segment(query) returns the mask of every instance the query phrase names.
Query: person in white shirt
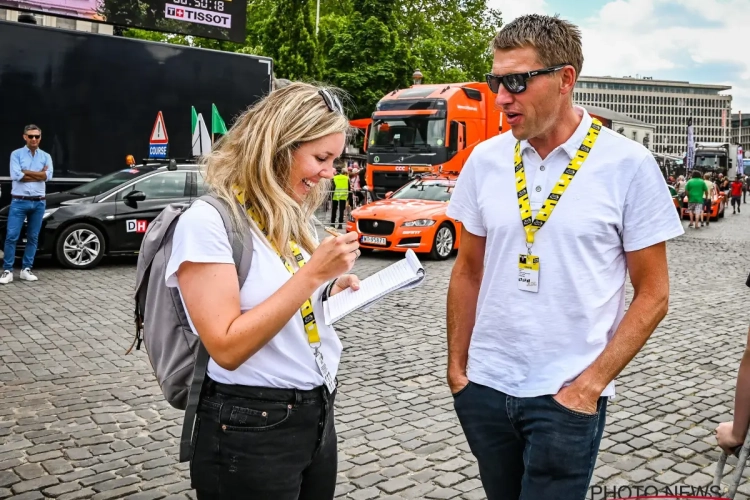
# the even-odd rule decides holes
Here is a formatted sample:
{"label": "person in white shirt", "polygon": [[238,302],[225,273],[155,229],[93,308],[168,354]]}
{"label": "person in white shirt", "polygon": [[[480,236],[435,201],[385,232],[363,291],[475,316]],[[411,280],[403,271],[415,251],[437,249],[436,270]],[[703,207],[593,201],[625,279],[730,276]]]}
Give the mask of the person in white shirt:
{"label": "person in white shirt", "polygon": [[[457,414],[473,454],[477,457],[482,484],[489,500],[582,500],[586,495],[604,427],[607,398],[614,395],[614,379],[635,356],[668,311],[669,285],[665,241],[684,233],[659,168],[648,149],[600,125],[582,108],[573,106],[573,91],[583,63],[580,30],[558,17],[528,15],[506,24],[493,41],[494,61],[487,82],[512,131],[484,141],[475,148],[459,176],[447,214],[462,223],[462,244],[451,276],[447,298],[448,381]],[[625,313],[625,285],[628,272],[635,292],[631,307]]]}
{"label": "person in white shirt", "polygon": [[192,485],[199,499],[324,500],[334,497],[337,469],[337,439],[333,421],[336,375],[343,347],[332,327],[324,324],[322,300],[350,287],[358,290],[359,280],[348,272],[354,264],[358,247],[356,233],[326,238],[320,245],[310,221],[314,211],[325,198],[335,159],[342,154],[349,125],[342,106],[333,90],[302,83],[293,83],[274,91],[240,116],[206,159],[206,180],[211,192],[230,206],[236,224],[252,233],[253,257],[248,276],[240,290],[226,230],[218,211],[199,199],[178,219],[173,238],[173,248],[166,271],[166,283],[178,289],[194,334],[198,334],[211,357],[197,415],[194,436],[195,447],[190,467]]}

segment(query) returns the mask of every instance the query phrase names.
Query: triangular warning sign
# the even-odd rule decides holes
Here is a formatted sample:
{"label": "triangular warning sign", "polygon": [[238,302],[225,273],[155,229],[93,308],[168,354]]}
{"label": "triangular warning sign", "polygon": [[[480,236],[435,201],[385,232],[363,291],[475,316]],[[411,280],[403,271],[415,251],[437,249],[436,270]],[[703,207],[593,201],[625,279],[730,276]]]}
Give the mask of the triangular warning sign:
{"label": "triangular warning sign", "polygon": [[163,116],[161,111],[159,111],[155,122],[149,142],[152,144],[168,144],[168,138],[167,131],[165,125]]}

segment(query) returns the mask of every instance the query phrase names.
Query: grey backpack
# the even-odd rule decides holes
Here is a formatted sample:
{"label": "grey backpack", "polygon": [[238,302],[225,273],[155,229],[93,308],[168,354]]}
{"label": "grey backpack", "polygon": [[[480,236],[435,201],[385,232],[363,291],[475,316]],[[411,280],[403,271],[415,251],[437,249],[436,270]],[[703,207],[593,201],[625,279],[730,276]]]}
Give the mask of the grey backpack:
{"label": "grey backpack", "polygon": [[[135,316],[136,332],[134,341],[127,353],[131,352],[134,345],[138,351],[143,340],[157,380],[166,399],[174,408],[186,410],[180,444],[180,462],[190,461],[193,426],[209,359],[208,353],[197,335],[192,332],[177,288],[167,287],[165,281],[166,269],[172,250],[172,239],[178,219],[192,204],[169,204],[149,226],[142,242],[137,264],[135,303]],[[245,281],[251,265],[253,244],[251,233],[247,231],[244,237],[233,225],[225,203],[210,195],[198,198],[214,207],[222,217],[231,246],[241,288]]]}

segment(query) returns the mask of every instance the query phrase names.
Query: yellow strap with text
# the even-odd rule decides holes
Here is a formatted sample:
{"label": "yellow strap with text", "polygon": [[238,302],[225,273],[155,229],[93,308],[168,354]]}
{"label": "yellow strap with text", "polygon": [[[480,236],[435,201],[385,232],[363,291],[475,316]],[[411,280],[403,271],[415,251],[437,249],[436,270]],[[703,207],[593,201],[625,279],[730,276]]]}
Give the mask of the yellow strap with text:
{"label": "yellow strap with text", "polygon": [[521,154],[520,141],[516,142],[514,163],[515,167],[515,176],[518,200],[521,217],[526,236],[527,247],[529,251],[534,242],[535,233],[545,224],[565,191],[580,168],[587,158],[600,132],[602,125],[599,120],[593,119],[592,124],[576,155],[571,160],[560,178],[551,191],[545,202],[532,221],[532,213],[526,181],[525,171]]}
{"label": "yellow strap with text", "polygon": [[[311,299],[307,299],[300,308],[300,312],[308,339],[309,344],[314,348],[320,347],[320,338]],[[297,243],[290,239],[289,245],[299,270],[304,266],[306,262]],[[267,238],[267,232],[258,215],[252,207],[248,208],[246,206],[247,213],[255,222]],[[292,275],[296,272],[292,265],[284,258],[274,244],[269,239],[269,243],[275,251],[286,268]],[[235,189],[236,198],[243,207],[245,206],[245,197],[243,192]]]}

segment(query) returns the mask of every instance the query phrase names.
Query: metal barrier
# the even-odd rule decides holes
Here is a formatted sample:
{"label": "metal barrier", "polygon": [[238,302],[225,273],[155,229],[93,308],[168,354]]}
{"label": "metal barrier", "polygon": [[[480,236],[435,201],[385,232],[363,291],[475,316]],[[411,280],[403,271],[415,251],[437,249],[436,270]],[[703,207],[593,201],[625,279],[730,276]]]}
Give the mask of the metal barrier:
{"label": "metal barrier", "polygon": [[[343,224],[345,225],[353,209],[357,208],[372,201],[372,194],[367,190],[349,191],[345,201],[345,207],[343,219]],[[334,191],[327,191],[325,200],[315,212],[315,216],[324,224],[339,224],[338,213],[335,214],[335,221],[332,221],[331,217],[334,216],[333,212],[333,195]]]}

